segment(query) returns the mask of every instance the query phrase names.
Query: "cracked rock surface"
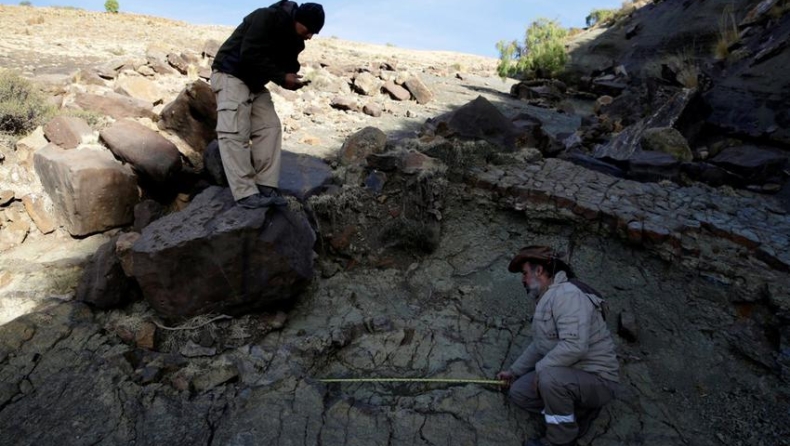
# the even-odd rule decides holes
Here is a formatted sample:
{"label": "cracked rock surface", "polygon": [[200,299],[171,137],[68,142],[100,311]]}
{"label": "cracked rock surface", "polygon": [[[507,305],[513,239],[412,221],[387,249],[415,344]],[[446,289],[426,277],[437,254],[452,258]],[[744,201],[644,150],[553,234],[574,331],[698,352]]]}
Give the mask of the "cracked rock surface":
{"label": "cracked rock surface", "polygon": [[[152,313],[141,304],[104,314],[78,303],[61,303],[0,326],[0,430],[6,444],[32,444],[415,445],[518,445],[538,432],[538,423],[509,403],[497,388],[471,384],[369,383],[325,384],[317,380],[330,377],[489,378],[508,366],[528,343],[531,307],[516,277],[505,272],[511,254],[526,243],[542,243],[567,249],[578,275],[607,295],[614,314],[628,311],[640,325],[636,343],[616,337],[623,378],[622,397],[606,408],[582,443],[598,445],[647,444],[787,444],[787,391],[779,372],[747,355],[744,346],[764,346],[773,365],[771,343],[747,334],[730,335],[731,328],[749,320],[769,324],[783,312],[784,298],[766,290],[785,290],[786,276],[758,259],[757,246],[740,238],[712,237],[699,224],[693,246],[677,221],[690,222],[689,210],[706,201],[694,191],[624,182],[600,183],[600,199],[584,201],[577,187],[587,171],[566,163],[549,161],[532,166],[532,176],[515,187],[517,172],[500,173],[489,189],[451,183],[447,193],[441,241],[434,253],[414,258],[406,268],[374,268],[362,265],[319,279],[293,307],[276,314],[260,314],[216,321],[193,330],[175,331],[157,328],[155,349],[146,349],[124,336],[124,330],[137,330]],[[662,243],[637,245],[625,227],[598,224],[556,197],[599,209],[600,218],[629,216],[635,199],[659,201],[663,195],[668,209],[661,220],[671,229]],[[745,219],[735,212],[719,230],[750,230],[768,245],[771,239],[763,221]],[[725,214],[729,204],[743,210],[750,199],[746,195],[710,199],[720,209],[707,211],[708,221]],[[705,253],[715,249],[734,253],[715,261]],[[724,267],[733,268],[739,275],[726,282]],[[610,328],[616,333],[616,318],[610,318]],[[773,226],[787,223],[776,215]],[[677,230],[681,245],[672,244]],[[497,190],[501,200],[488,199]]]}

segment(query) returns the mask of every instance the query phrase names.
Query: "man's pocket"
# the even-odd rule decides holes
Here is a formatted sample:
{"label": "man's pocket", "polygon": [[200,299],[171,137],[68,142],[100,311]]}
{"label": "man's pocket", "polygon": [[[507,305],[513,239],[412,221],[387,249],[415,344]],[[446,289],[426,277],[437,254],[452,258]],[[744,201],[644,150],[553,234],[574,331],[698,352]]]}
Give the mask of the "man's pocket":
{"label": "man's pocket", "polygon": [[218,105],[218,111],[216,131],[222,133],[238,133],[238,112],[239,104],[235,102],[220,102]]}

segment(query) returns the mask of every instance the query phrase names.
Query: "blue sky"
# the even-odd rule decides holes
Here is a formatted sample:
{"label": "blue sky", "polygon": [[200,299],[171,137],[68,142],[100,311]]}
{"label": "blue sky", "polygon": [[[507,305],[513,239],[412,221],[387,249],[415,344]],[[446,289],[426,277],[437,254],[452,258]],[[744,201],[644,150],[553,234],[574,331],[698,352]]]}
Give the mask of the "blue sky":
{"label": "blue sky", "polygon": [[[587,14],[594,8],[619,8],[623,0],[388,0],[313,0],[324,5],[328,20],[320,36],[335,36],[343,39],[382,44],[392,44],[403,48],[457,51],[496,57],[495,43],[500,40],[522,39],[527,25],[540,16],[557,20],[564,26],[584,27]],[[199,24],[237,25],[247,13],[261,6],[267,6],[275,1],[252,2],[244,0],[219,2],[197,0],[181,1],[118,0],[121,11],[159,16]],[[104,11],[104,0],[58,0],[54,1],[32,0],[33,6],[72,6],[91,10]],[[11,4],[20,3],[4,1],[0,3]]]}

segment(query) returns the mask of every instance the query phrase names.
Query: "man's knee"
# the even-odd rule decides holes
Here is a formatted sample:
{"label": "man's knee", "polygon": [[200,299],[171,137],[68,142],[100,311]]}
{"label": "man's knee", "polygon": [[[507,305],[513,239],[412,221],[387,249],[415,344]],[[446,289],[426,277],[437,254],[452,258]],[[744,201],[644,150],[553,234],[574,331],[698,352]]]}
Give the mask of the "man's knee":
{"label": "man's knee", "polygon": [[511,386],[508,393],[509,399],[516,405],[524,409],[532,411],[539,410],[542,408],[543,404],[534,387],[534,374],[529,374],[523,376],[515,381]]}
{"label": "man's knee", "polygon": [[538,389],[541,394],[546,394],[554,390],[564,387],[567,383],[566,375],[567,375],[565,368],[557,367],[549,367],[541,370],[537,375]]}

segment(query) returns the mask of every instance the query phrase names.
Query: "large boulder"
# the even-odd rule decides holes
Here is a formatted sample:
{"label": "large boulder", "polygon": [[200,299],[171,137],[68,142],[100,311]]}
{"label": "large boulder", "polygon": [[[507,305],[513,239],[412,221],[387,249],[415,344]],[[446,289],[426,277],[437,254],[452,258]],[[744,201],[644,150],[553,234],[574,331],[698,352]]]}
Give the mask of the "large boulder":
{"label": "large boulder", "polygon": [[313,276],[313,248],[316,238],[304,214],[283,208],[248,210],[236,205],[228,188],[210,187],[197,196],[185,210],[167,216],[146,227],[132,249],[133,274],[140,286],[145,297],[156,311],[164,317],[189,317],[206,313],[227,313],[236,314],[261,309],[292,300],[304,290]]}
{"label": "large boulder", "polygon": [[117,158],[131,165],[144,182],[167,183],[182,169],[182,163],[180,153],[175,145],[154,131],[134,121],[128,120],[121,120],[100,132],[101,138]]}
{"label": "large boulder", "polygon": [[451,112],[445,114],[433,119],[429,119],[426,125],[426,130],[447,138],[458,138],[466,140],[485,140],[507,151],[512,151],[516,150],[518,131],[513,122],[506,117],[490,102],[479,95],[476,99]]}
{"label": "large boulder", "polygon": [[169,131],[177,135],[199,153],[203,153],[210,142],[216,139],[217,107],[215,96],[208,84],[202,81],[196,81],[189,84],[177,97],[174,101],[170,103],[162,110],[158,124],[160,129]]}
{"label": "large boulder", "polygon": [[34,166],[45,190],[52,199],[57,217],[72,236],[83,236],[130,224],[133,220],[133,209],[139,198],[136,178],[132,170],[118,162],[109,151],[97,148],[87,148],[75,150],[65,150],[51,143],[35,154]]}

